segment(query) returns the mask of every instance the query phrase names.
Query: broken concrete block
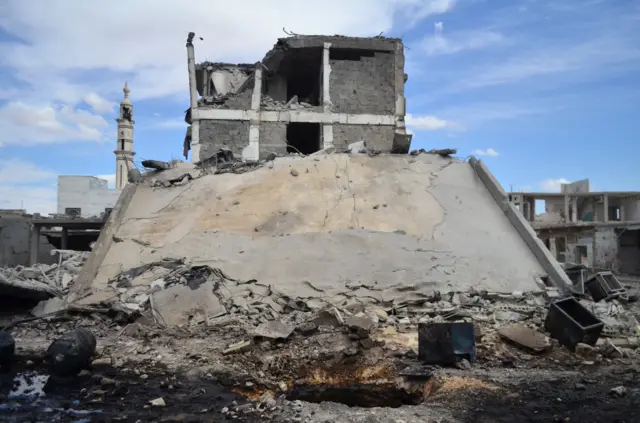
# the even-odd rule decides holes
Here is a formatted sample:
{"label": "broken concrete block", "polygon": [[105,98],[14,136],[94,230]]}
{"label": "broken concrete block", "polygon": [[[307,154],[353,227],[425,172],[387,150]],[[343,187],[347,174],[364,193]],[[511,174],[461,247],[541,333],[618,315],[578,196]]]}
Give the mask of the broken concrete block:
{"label": "broken concrete block", "polygon": [[505,310],[499,310],[495,312],[495,319],[499,321],[508,322],[517,322],[525,320],[527,318],[524,315],[516,312]]}
{"label": "broken concrete block", "polygon": [[334,307],[329,307],[320,311],[318,315],[313,321],[317,326],[340,326],[344,324],[344,320],[340,312]]}
{"label": "broken concrete block", "polygon": [[260,325],[256,328],[254,332],[254,336],[256,336],[271,339],[285,339],[289,337],[295,328],[294,326],[290,325],[280,322],[275,321],[271,321]]}
{"label": "broken concrete block", "polygon": [[374,328],[375,330],[376,325],[372,318],[367,316],[357,317],[359,316],[350,316],[345,319],[345,325],[349,327],[349,329],[357,331],[362,332],[370,333]]}
{"label": "broken concrete block", "polygon": [[604,343],[600,348],[602,355],[609,358],[623,358],[624,356],[623,352],[617,346],[613,344],[611,340],[606,339]]}
{"label": "broken concrete block", "polygon": [[349,154],[355,155],[362,154],[367,154],[368,152],[365,141],[360,141],[352,143],[349,144],[347,149]]}
{"label": "broken concrete block", "polygon": [[498,334],[504,339],[509,342],[534,353],[541,353],[551,348],[551,344],[549,338],[543,334],[532,329],[518,324],[506,326],[499,329]]}
{"label": "broken concrete block", "polygon": [[57,312],[61,310],[65,307],[65,302],[63,298],[54,297],[48,300],[39,302],[30,312],[36,317],[40,317]]}
{"label": "broken concrete block", "polygon": [[197,289],[192,289],[185,285],[174,285],[164,290],[154,292],[151,296],[151,307],[156,322],[171,327],[188,325],[192,319],[199,317],[201,321],[206,321],[210,318],[216,317],[226,312],[225,308],[213,293],[213,283],[209,281],[202,284]]}
{"label": "broken concrete block", "polygon": [[591,359],[596,358],[598,355],[598,350],[594,347],[590,345],[582,343],[578,343],[575,347],[575,353],[580,356],[584,358]]}

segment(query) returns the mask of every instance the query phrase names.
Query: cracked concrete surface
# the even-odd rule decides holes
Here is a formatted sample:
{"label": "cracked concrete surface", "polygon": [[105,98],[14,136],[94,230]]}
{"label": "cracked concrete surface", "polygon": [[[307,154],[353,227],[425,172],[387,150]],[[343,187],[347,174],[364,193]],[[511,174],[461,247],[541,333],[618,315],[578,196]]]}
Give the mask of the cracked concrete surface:
{"label": "cracked concrete surface", "polygon": [[401,303],[424,297],[433,292],[463,291],[473,287],[495,292],[534,291],[539,289],[535,277],[545,274],[541,266],[468,163],[433,155],[406,156],[384,155],[374,157],[337,155],[279,158],[271,165],[243,174],[208,175],[195,179],[185,186],[166,188],[139,185],[116,235],[123,241],[112,244],[93,283],[93,290],[103,289],[110,278],[127,269],[167,257],[186,258],[194,264],[205,264],[219,268],[232,278],[243,280],[253,279],[293,297],[354,296]]}

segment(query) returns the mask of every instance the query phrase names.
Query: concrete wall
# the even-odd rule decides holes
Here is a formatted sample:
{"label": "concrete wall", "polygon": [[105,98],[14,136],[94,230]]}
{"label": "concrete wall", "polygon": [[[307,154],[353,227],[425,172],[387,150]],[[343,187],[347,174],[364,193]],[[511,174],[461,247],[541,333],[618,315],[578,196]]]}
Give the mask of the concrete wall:
{"label": "concrete wall", "polygon": [[[29,266],[30,230],[31,225],[29,218],[21,216],[0,216],[0,266],[5,267],[12,267],[20,265],[25,266]],[[45,236],[41,235],[38,261],[41,263],[52,263],[57,261],[56,257],[51,256],[50,252],[54,247],[50,244]]]}
{"label": "concrete wall", "polygon": [[[370,57],[365,54],[372,52],[366,52],[355,60],[340,60],[343,51],[331,49],[330,54],[330,96],[334,111],[348,113],[395,114],[395,56],[390,53],[376,52]],[[353,55],[355,51],[347,53]]]}
{"label": "concrete wall", "polygon": [[619,272],[623,274],[640,275],[640,230],[622,230],[619,234],[619,245],[618,254]]}
{"label": "concrete wall", "polygon": [[630,221],[640,221],[640,202],[635,197],[631,199],[627,199],[621,200],[621,207],[623,210],[625,220]]}
{"label": "concrete wall", "polygon": [[259,126],[259,133],[260,143],[259,145],[260,157],[263,158],[270,153],[273,152],[277,154],[285,154],[287,146],[287,124],[276,122],[261,122]]}
{"label": "concrete wall", "polygon": [[595,233],[594,260],[593,266],[597,268],[606,269],[617,269],[618,240],[614,228],[598,228]]}
{"label": "concrete wall", "polygon": [[368,147],[373,149],[382,150],[389,146],[394,136],[394,127],[390,126],[346,125],[338,124],[340,125],[333,125],[333,144],[337,149],[346,148],[349,143],[360,141],[366,141]]}
{"label": "concrete wall", "polygon": [[77,176],[63,175],[58,177],[58,188],[57,213],[64,214],[66,208],[81,208],[81,216],[85,217],[100,216],[108,208],[113,208],[120,194],[120,190],[109,189],[107,181],[93,176]]}
{"label": "concrete wall", "polygon": [[251,103],[252,89],[248,88],[243,92],[230,98],[225,102],[225,106],[230,109],[239,109],[243,110],[251,108]]}
{"label": "concrete wall", "polygon": [[248,145],[249,141],[249,121],[220,120],[200,120],[200,141],[201,145],[200,160],[204,160],[214,155],[220,147],[227,147],[231,149],[234,154],[239,157],[242,155],[242,149]]}
{"label": "concrete wall", "polygon": [[270,78],[265,81],[266,90],[266,94],[274,100],[284,102],[288,101],[287,94],[287,83],[286,78],[277,74]]}

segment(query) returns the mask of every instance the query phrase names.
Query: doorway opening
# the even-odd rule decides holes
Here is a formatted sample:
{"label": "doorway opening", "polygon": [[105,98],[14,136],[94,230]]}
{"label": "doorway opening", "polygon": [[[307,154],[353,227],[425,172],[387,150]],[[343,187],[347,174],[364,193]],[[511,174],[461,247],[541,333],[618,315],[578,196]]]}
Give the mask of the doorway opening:
{"label": "doorway opening", "polygon": [[303,123],[289,123],[287,126],[287,153],[300,153],[306,155],[308,155],[320,150],[320,124],[316,123]]}

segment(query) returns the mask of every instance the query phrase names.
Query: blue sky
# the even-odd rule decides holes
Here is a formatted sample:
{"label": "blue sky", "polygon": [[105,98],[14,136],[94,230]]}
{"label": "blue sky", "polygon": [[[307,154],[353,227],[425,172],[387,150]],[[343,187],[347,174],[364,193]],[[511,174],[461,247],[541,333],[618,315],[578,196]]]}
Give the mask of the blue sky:
{"label": "blue sky", "polygon": [[632,0],[511,0],[331,0],[320,2],[246,0],[242,13],[237,13],[224,1],[194,1],[183,4],[171,0],[105,1],[96,0],[41,2],[33,0],[4,0],[0,8],[0,208],[26,207],[30,212],[55,212],[57,174],[113,175],[115,166],[115,116],[124,80],[128,80],[135,109],[135,147],[137,158],[180,159],[185,126],[181,119],[188,104],[185,37],[192,30],[205,39],[196,43],[196,60],[257,62],[283,33],[282,28],[301,34],[320,33],[371,36],[383,33],[403,38],[406,48],[408,126],[414,134],[413,148],[458,148],[460,157],[476,154],[483,159],[507,190],[558,191],[559,183],[590,177],[592,190],[640,190],[640,172],[635,164],[640,155],[638,107],[640,96],[640,3]]}

